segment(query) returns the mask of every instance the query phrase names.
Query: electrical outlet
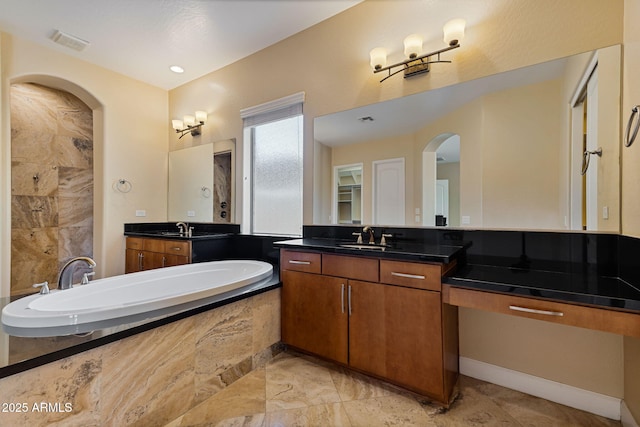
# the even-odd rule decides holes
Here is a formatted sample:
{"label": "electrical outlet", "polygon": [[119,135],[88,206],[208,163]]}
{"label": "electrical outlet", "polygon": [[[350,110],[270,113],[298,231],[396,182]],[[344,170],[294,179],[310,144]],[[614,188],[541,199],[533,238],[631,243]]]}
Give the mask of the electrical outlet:
{"label": "electrical outlet", "polygon": [[191,210],[187,211],[187,216],[190,217],[195,217],[196,215],[195,211]]}
{"label": "electrical outlet", "polygon": [[135,212],[135,216],[138,217],[145,217],[146,215],[146,210],[136,210]]}
{"label": "electrical outlet", "polygon": [[461,223],[464,225],[469,225],[471,221],[470,218],[470,216],[462,216],[461,219]]}

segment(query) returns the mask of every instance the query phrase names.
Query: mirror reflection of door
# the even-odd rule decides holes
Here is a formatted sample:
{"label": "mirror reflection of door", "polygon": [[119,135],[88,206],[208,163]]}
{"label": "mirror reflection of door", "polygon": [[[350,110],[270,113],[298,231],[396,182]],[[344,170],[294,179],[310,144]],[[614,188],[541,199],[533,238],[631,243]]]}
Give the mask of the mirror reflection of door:
{"label": "mirror reflection of door", "polygon": [[[598,190],[599,186],[599,156],[586,154],[586,152],[594,152],[599,148],[598,129],[599,112],[598,79],[598,63],[596,57],[589,65],[577,87],[572,104],[572,147],[571,151],[572,159],[571,222],[570,228],[578,230],[599,230]],[[581,174],[583,168],[588,160],[588,167],[585,174]],[[607,215],[606,210],[603,215]]]}
{"label": "mirror reflection of door", "polygon": [[334,200],[332,217],[334,223],[341,224],[361,224],[363,215],[362,194],[362,183],[363,163],[338,166],[334,167],[334,191],[333,200]]}
{"label": "mirror reflection of door", "polygon": [[395,159],[380,160],[373,162],[373,189],[372,196],[373,214],[372,216],[374,224],[390,225],[405,225],[405,158],[397,158]]}
{"label": "mirror reflection of door", "polygon": [[[585,179],[583,183],[584,204],[583,205],[583,230],[598,230],[598,156],[594,155],[590,155],[589,166],[585,175]],[[591,152],[597,150],[598,144],[597,126],[598,122],[598,74],[596,68],[590,78],[587,85],[587,93],[585,101],[585,122],[586,135],[585,140],[586,150]]]}

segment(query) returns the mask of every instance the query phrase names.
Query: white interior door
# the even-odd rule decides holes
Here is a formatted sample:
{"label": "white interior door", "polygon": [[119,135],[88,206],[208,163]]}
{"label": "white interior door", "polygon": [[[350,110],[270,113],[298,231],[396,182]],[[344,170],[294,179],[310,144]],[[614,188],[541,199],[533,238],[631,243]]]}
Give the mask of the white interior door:
{"label": "white interior door", "polygon": [[405,162],[404,158],[373,161],[373,198],[372,202],[373,206],[373,223],[384,225],[405,225]]}
{"label": "white interior door", "polygon": [[440,179],[436,181],[436,208],[435,215],[441,215],[446,218],[450,217],[449,216],[449,181],[445,179]]}

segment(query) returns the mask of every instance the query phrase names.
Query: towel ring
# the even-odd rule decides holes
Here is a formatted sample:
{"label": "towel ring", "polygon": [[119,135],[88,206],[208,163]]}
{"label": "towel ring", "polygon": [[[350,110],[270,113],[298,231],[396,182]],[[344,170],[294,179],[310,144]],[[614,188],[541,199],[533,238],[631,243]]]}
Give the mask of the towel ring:
{"label": "towel ring", "polygon": [[131,182],[130,182],[125,179],[118,179],[114,184],[114,188],[118,191],[122,193],[127,193],[131,191],[132,187],[132,186]]}
{"label": "towel ring", "polygon": [[598,149],[593,151],[585,150],[583,157],[581,173],[581,175],[585,175],[588,169],[590,162],[590,156],[594,154],[600,157],[602,156],[602,149],[600,146]]}
{"label": "towel ring", "polygon": [[636,138],[640,127],[640,118],[636,120],[634,129],[631,135],[631,130],[634,119],[638,116],[640,105],[637,105],[632,108],[632,112],[629,119],[626,129],[625,136],[625,147],[628,147],[632,145]]}
{"label": "towel ring", "polygon": [[205,198],[209,198],[211,195],[211,189],[205,186],[204,185],[201,189],[202,196]]}

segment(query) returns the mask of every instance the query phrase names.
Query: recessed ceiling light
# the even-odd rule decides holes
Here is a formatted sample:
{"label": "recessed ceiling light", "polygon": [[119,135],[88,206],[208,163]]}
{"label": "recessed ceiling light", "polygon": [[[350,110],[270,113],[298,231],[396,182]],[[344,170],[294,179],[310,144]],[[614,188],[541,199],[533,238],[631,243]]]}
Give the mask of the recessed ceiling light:
{"label": "recessed ceiling light", "polygon": [[176,73],[183,73],[184,71],[185,70],[181,67],[176,65],[174,65],[170,67],[170,70]]}

